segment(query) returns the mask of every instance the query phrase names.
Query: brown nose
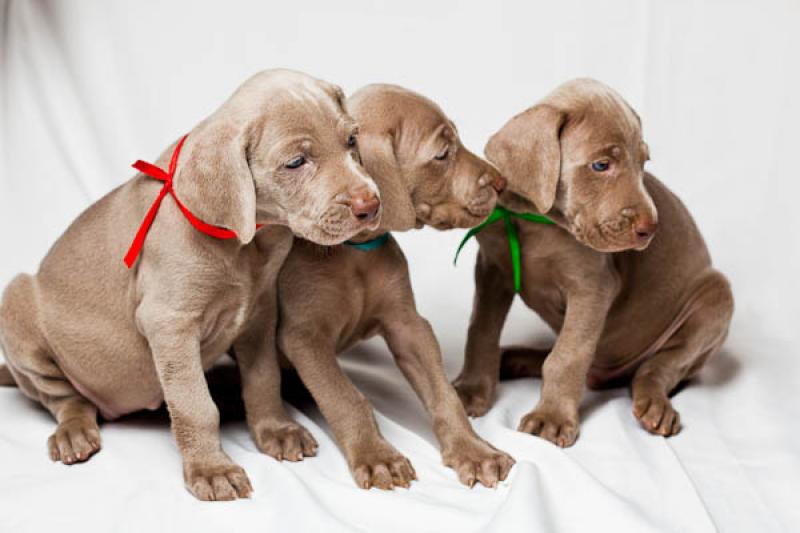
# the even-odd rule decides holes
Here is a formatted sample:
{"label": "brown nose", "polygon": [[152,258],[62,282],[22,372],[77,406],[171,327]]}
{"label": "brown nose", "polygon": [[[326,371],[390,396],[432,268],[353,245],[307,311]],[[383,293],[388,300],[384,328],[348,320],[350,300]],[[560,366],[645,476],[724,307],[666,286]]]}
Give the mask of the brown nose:
{"label": "brown nose", "polygon": [[651,219],[639,219],[634,226],[634,231],[636,235],[637,239],[644,241],[650,239],[655,233],[657,229],[657,222]]}
{"label": "brown nose", "polygon": [[353,194],[350,200],[350,209],[354,216],[360,221],[369,222],[373,221],[377,216],[380,206],[380,201],[376,194],[369,191]]}
{"label": "brown nose", "polygon": [[492,186],[498,194],[505,190],[507,185],[507,181],[503,176],[497,175],[493,181]]}

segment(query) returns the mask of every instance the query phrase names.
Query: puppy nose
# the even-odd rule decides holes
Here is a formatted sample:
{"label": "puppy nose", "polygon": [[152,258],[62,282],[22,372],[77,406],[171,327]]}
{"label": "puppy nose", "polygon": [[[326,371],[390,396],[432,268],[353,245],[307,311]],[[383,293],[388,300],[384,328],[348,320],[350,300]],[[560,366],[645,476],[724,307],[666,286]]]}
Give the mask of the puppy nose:
{"label": "puppy nose", "polygon": [[380,201],[376,194],[369,191],[353,194],[350,200],[350,209],[354,216],[360,221],[369,222],[373,221],[377,216],[380,206]]}
{"label": "puppy nose", "polygon": [[499,175],[492,176],[491,174],[484,174],[478,181],[479,187],[485,187],[491,185],[494,190],[498,193],[502,192],[506,187],[507,183],[506,179]]}
{"label": "puppy nose", "polygon": [[502,192],[506,189],[507,184],[507,180],[503,177],[498,174],[492,182],[492,186],[498,194]]}
{"label": "puppy nose", "polygon": [[633,228],[637,238],[644,241],[652,237],[655,233],[658,225],[656,221],[651,219],[639,219],[636,223]]}

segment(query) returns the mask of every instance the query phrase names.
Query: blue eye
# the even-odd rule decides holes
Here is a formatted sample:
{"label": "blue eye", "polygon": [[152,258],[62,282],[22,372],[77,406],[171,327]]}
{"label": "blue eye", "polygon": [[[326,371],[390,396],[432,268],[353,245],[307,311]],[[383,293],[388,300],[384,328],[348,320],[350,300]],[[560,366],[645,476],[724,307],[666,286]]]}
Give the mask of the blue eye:
{"label": "blue eye", "polygon": [[608,170],[610,165],[608,161],[602,160],[598,161],[596,161],[591,164],[592,171],[593,170],[597,172],[603,172]]}
{"label": "blue eye", "polygon": [[285,166],[290,169],[294,169],[298,168],[306,163],[306,160],[304,156],[299,156],[289,161]]}
{"label": "blue eye", "polygon": [[348,147],[355,147],[357,143],[356,135],[355,134],[351,134],[348,139],[347,143]]}

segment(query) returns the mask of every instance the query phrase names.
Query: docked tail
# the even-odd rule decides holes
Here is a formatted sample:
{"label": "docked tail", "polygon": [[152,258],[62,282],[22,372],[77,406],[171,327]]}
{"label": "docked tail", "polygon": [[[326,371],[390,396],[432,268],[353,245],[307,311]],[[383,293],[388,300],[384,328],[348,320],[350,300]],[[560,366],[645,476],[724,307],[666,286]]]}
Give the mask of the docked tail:
{"label": "docked tail", "polygon": [[0,364],[0,386],[13,387],[17,386],[17,385],[7,365],[3,364]]}
{"label": "docked tail", "polygon": [[502,348],[500,371],[500,379],[505,380],[532,377],[541,377],[542,367],[544,361],[550,351],[549,348],[545,350],[525,347],[512,346]]}

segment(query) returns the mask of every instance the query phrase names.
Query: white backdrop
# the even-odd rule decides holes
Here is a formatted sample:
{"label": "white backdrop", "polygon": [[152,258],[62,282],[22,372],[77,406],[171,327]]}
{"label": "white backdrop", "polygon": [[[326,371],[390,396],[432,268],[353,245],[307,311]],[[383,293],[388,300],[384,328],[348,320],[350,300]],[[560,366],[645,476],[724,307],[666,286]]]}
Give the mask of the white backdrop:
{"label": "white backdrop", "polygon": [[[0,287],[19,271],[33,272],[50,245],[82,209],[134,173],[129,164],[137,158],[152,159],[168,143],[216,108],[241,81],[260,69],[285,65],[340,84],[348,92],[375,81],[399,83],[438,101],[458,125],[464,142],[479,153],[486,139],[509,118],[570,77],[593,76],[617,88],[641,114],[652,158],[649,168],[685,200],[703,230],[717,266],[732,279],[738,308],[726,348],[675,401],[686,427],[669,441],[647,435],[634,421],[625,389],[587,395],[579,443],[565,451],[513,429],[538,398],[539,381],[523,380],[502,384],[498,403],[486,418],[473,421],[479,432],[519,460],[508,482],[496,490],[461,488],[453,473],[441,466],[427,418],[380,341],[367,343],[344,358],[346,369],[376,407],[382,431],[414,464],[421,479],[410,490],[385,493],[356,489],[318,411],[309,405],[293,411],[320,440],[320,456],[300,464],[282,464],[257,453],[241,421],[223,425],[225,449],[248,470],[257,492],[252,500],[221,504],[198,504],[182,487],[178,455],[164,420],[134,419],[103,425],[104,450],[87,464],[71,467],[48,462],[44,442],[54,427],[50,417],[12,388],[0,391],[0,531],[42,531],[46,526],[94,531],[222,530],[504,531],[650,531],[788,531],[800,529],[799,488],[800,297],[797,126],[800,121],[800,5],[795,1],[646,2],[642,0],[515,2],[345,2],[35,1],[0,0],[0,92]],[[442,233],[427,229],[397,236],[409,257],[420,311],[431,320],[443,346],[448,372],[454,377],[460,367],[472,292],[473,243],[456,270],[450,265],[461,231]],[[541,341],[550,335],[532,314],[516,304],[505,333],[506,341]]]}

